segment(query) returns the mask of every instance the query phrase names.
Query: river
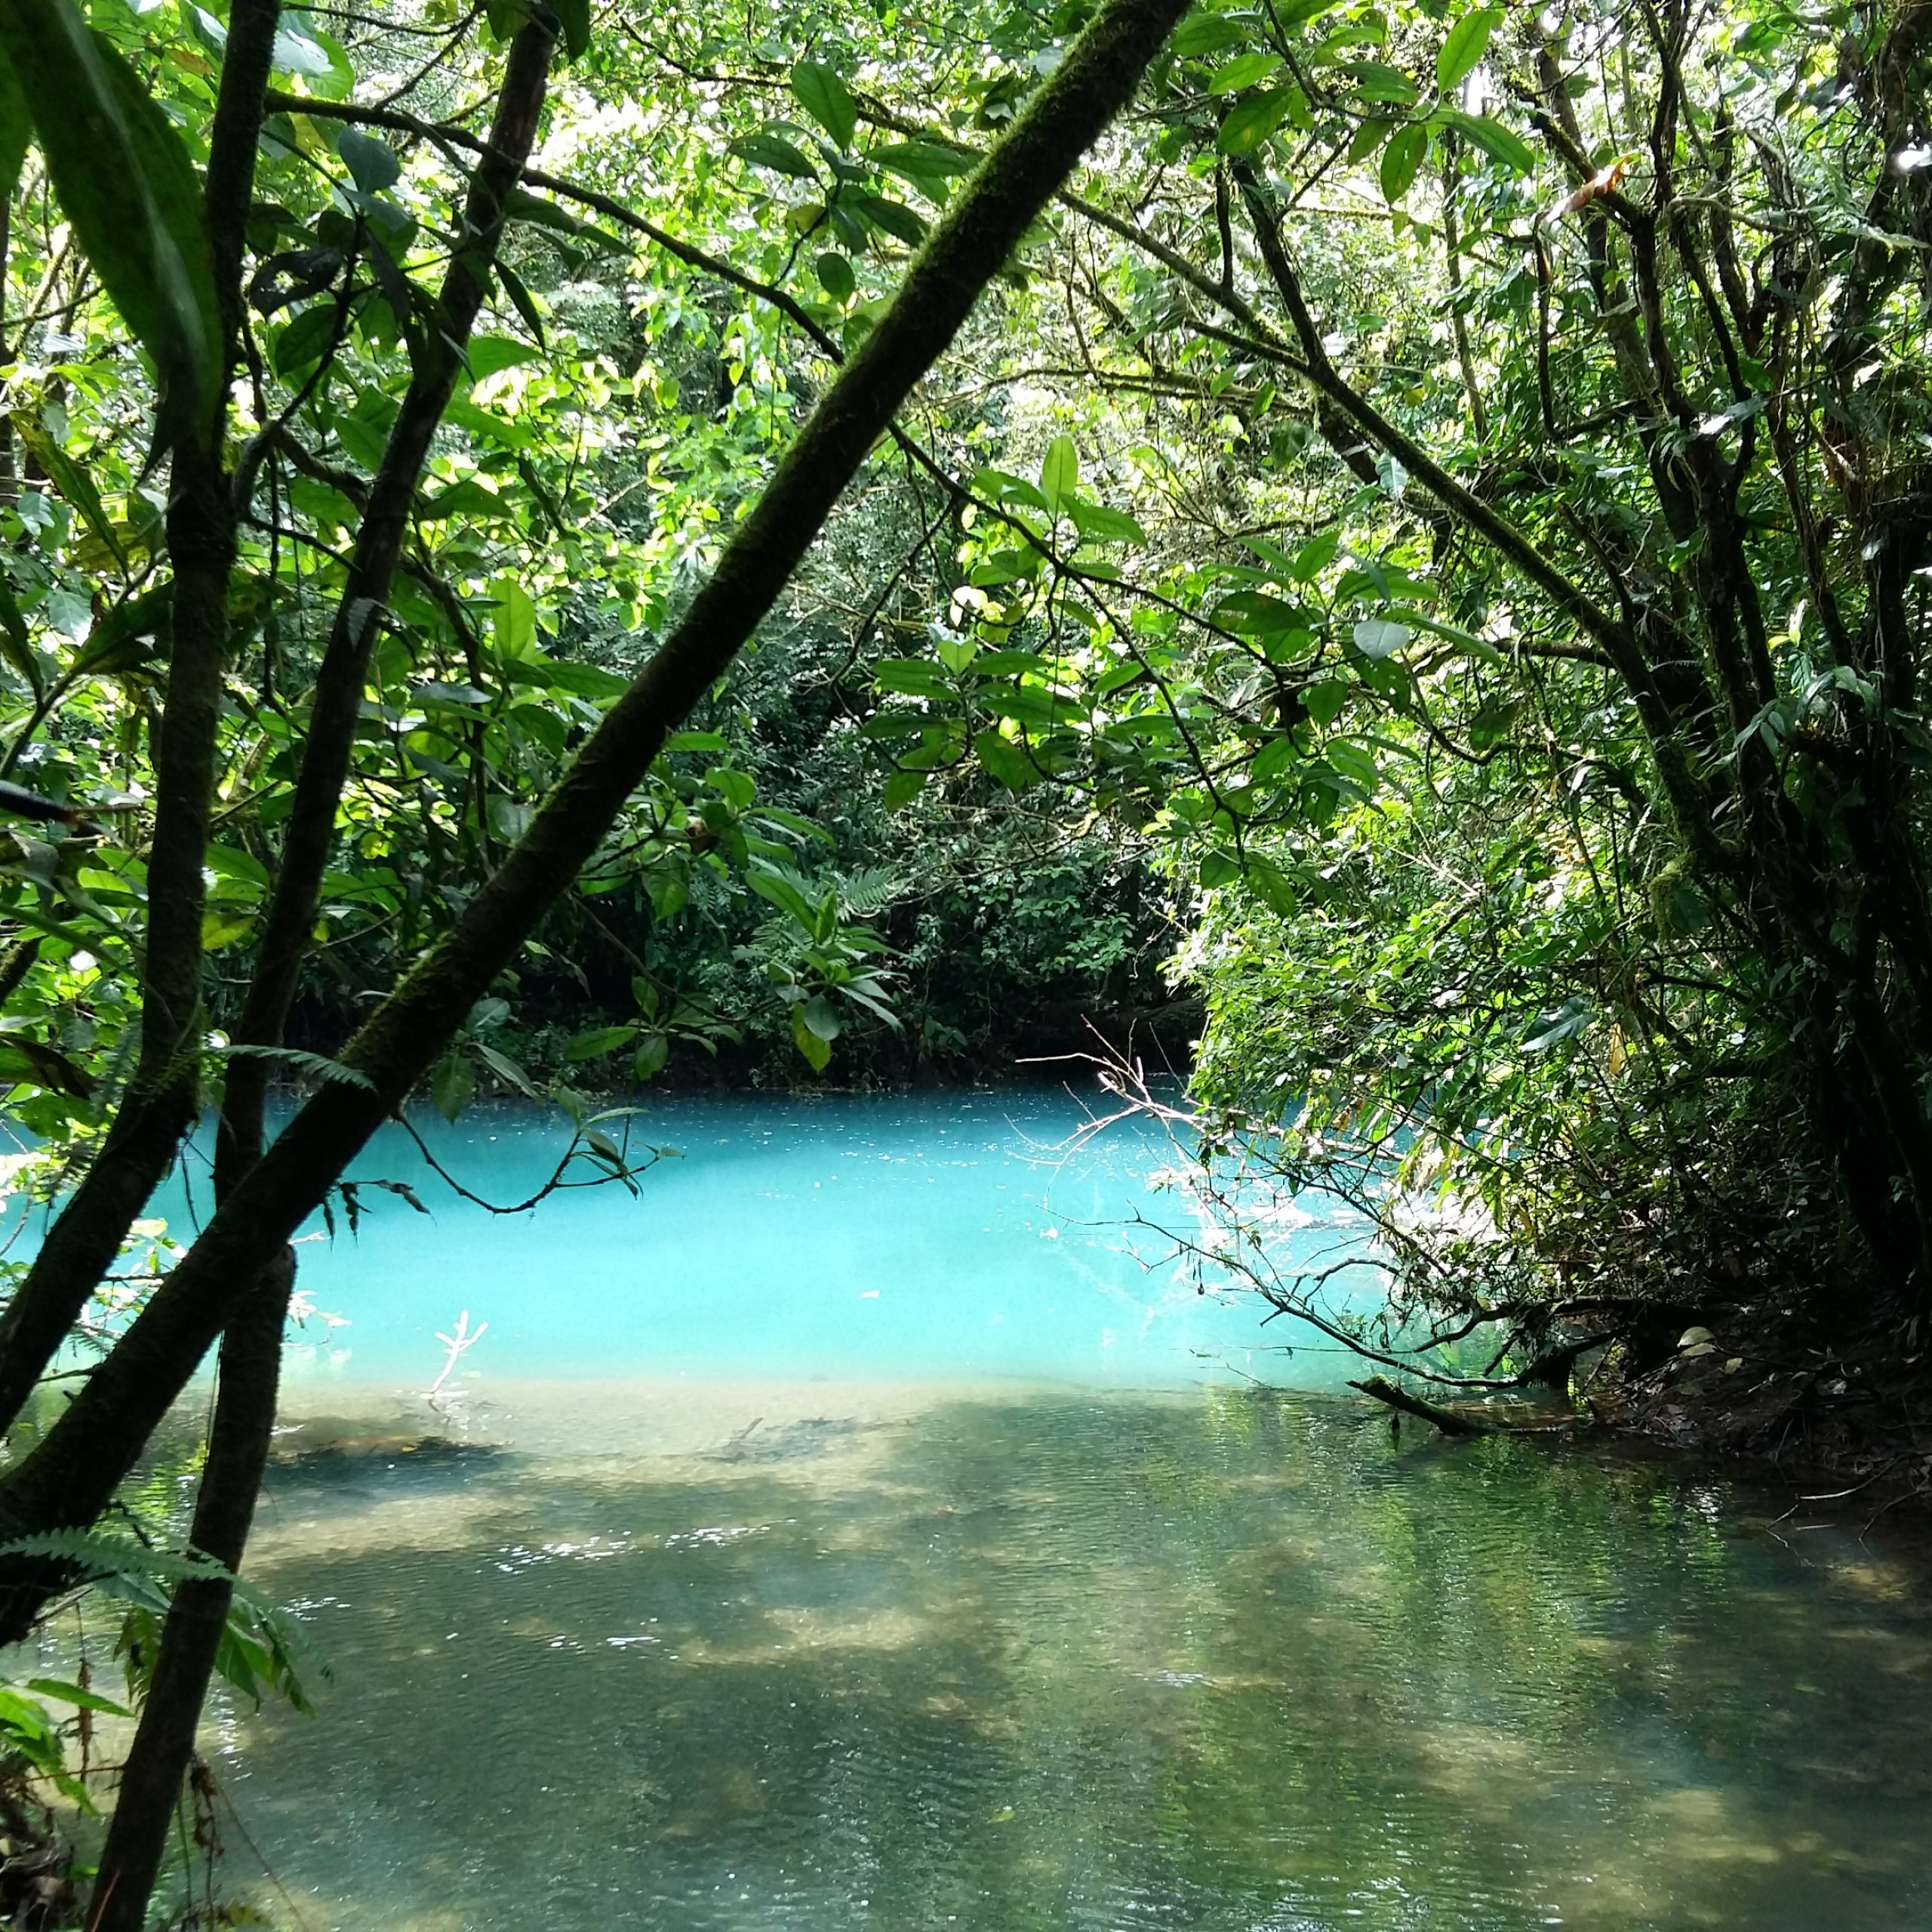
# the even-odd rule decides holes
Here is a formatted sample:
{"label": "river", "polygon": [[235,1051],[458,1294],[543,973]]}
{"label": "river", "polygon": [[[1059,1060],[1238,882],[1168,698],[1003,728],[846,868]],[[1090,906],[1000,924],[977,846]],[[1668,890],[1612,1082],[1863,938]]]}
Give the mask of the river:
{"label": "river", "polygon": [[[357,1233],[304,1244],[303,1285],[318,1310],[291,1346],[288,1411],[250,1574],[295,1611],[312,1653],[318,1716],[219,1704],[207,1746],[233,1812],[230,1878],[281,1918],[358,1932],[926,1932],[1168,1927],[1198,1932],[1722,1927],[1849,1932],[1932,1923],[1932,1632],[1914,1552],[1686,1463],[1526,1438],[1446,1444],[1336,1391],[1346,1364],[1175,1275],[1134,1216],[1176,1217],[1147,1179],[1171,1152],[1130,1129],[1069,1152],[1079,1110],[1061,1096],[875,1100],[671,1100],[633,1131],[679,1149],[638,1183],[574,1192],[503,1219],[440,1194],[394,1134],[357,1171],[417,1186],[430,1216],[378,1189]],[[488,1110],[432,1137],[438,1157],[476,1192],[515,1200],[555,1157],[553,1133]],[[488,1324],[429,1402],[456,1317]],[[1289,1231],[1312,1245],[1347,1231],[1318,1214]]]}

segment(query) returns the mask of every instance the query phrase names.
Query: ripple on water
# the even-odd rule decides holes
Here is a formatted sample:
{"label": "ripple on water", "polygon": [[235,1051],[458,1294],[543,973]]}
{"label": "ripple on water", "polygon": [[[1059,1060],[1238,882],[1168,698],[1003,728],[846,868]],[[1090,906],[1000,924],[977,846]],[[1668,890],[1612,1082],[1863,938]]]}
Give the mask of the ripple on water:
{"label": "ripple on water", "polygon": [[1136,1396],[965,1389],[534,1384],[508,1391],[472,1425],[505,1453],[346,1487],[289,1477],[267,1511],[256,1567],[337,1666],[313,1723],[272,1710],[224,1727],[226,1777],[250,1829],[315,1923],[376,1932],[663,1932],[1186,1927],[1193,1932],[1298,1928],[1712,1927],[1874,1932],[1932,1917],[1920,1850],[1932,1809],[1922,1741],[1932,1716],[1932,1628],[1903,1564],[1830,1531],[1781,1544],[1754,1499],[1674,1467],[1520,1442],[1395,1444],[1349,1407],[1251,1390]]}

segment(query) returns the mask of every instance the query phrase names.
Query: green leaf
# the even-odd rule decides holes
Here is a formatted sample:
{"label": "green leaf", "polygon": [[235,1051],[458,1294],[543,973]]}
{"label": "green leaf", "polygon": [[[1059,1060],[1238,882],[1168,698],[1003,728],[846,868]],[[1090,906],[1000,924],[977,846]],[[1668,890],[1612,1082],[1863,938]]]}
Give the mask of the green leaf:
{"label": "green leaf", "polygon": [[515,578],[503,575],[490,581],[489,594],[497,606],[491,619],[496,645],[505,660],[521,658],[534,650],[536,641],[536,615],[534,605],[528,592]]}
{"label": "green leaf", "polygon": [[987,729],[977,734],[973,741],[974,752],[986,771],[1005,789],[1017,792],[1023,792],[1039,782],[1042,775],[1024,750],[998,732]]}
{"label": "green leaf", "polygon": [[1438,88],[1446,94],[1457,86],[1482,59],[1494,32],[1505,17],[1500,9],[1485,7],[1464,16],[1450,32],[1438,56],[1436,66]]}
{"label": "green leaf", "polygon": [[157,429],[163,443],[208,423],[221,372],[223,337],[199,185],[181,139],[128,63],[104,38],[89,30],[72,0],[8,0],[0,6],[0,64],[10,64],[33,115],[38,141],[68,223],[122,315],[155,362],[162,389]]}
{"label": "green leaf", "polygon": [[870,223],[915,248],[923,240],[928,224],[917,212],[904,204],[887,197],[867,194],[852,197],[852,205]]}
{"label": "green leaf", "polygon": [[337,304],[331,300],[315,303],[295,315],[278,334],[271,357],[276,374],[285,378],[317,362],[328,349],[340,326]]}
{"label": "green leaf", "polygon": [[386,142],[355,128],[345,128],[337,140],[337,154],[348,168],[357,188],[365,195],[377,195],[396,183],[402,172],[399,158]]}
{"label": "green leaf", "polygon": [[1247,154],[1259,146],[1295,111],[1301,99],[1299,89],[1291,85],[1262,92],[1237,105],[1223,122],[1216,140],[1220,152],[1233,157]]}
{"label": "green leaf", "polygon": [[1358,622],[1353,626],[1352,637],[1356,647],[1364,656],[1374,660],[1386,658],[1410,642],[1412,633],[1407,626],[1384,619],[1371,618]]}
{"label": "green leaf", "polygon": [[1454,130],[1478,149],[1519,174],[1534,173],[1537,164],[1537,153],[1513,131],[1487,116],[1474,115],[1458,109],[1442,109],[1432,118],[1436,125]]}
{"label": "green leaf", "polygon": [[478,381],[504,370],[542,360],[542,352],[534,346],[509,337],[475,337],[468,343],[464,352],[472,379]]}
{"label": "green leaf", "polygon": [[592,20],[589,0],[552,0],[552,8],[563,31],[566,48],[571,59],[580,57],[587,51],[590,42]]}
{"label": "green leaf", "polygon": [[928,192],[943,189],[948,180],[971,173],[976,165],[974,157],[931,142],[912,141],[891,144],[872,150],[866,158],[875,166],[895,174]]}
{"label": "green leaf", "polygon": [[1204,11],[1192,12],[1181,22],[1171,38],[1171,45],[1175,54],[1185,58],[1218,51],[1257,38],[1262,29],[1258,17],[1253,14],[1228,14]]}
{"label": "green leaf", "polygon": [[659,1032],[645,1035],[639,1042],[633,1057],[632,1069],[633,1077],[640,1081],[649,1080],[663,1069],[668,1060],[670,1044],[668,1035]]}
{"label": "green leaf", "polygon": [[32,133],[27,101],[10,63],[0,62],[0,205],[11,201]]}
{"label": "green leaf", "polygon": [[1349,691],[1347,685],[1340,681],[1328,681],[1309,688],[1303,694],[1303,703],[1309,718],[1317,724],[1324,727],[1334,722],[1345,706]]}
{"label": "green leaf", "polygon": [[899,811],[919,795],[926,781],[927,774],[921,771],[902,770],[894,771],[888,780],[884,789],[884,803],[888,812]]}
{"label": "green leaf", "polygon": [[842,303],[850,300],[856,291],[856,277],[849,258],[835,251],[827,251],[817,257],[814,266],[822,287],[834,300]]}
{"label": "green leaf", "polygon": [[823,995],[814,995],[799,1006],[798,1011],[805,1026],[821,1040],[829,1042],[836,1038],[843,1029],[841,1019]]}
{"label": "green leaf", "polygon": [[246,909],[212,907],[205,913],[202,921],[201,942],[203,952],[213,953],[248,937],[254,930],[254,915]]}
{"label": "green leaf", "polygon": [[1371,115],[1361,122],[1346,150],[1346,158],[1351,165],[1363,162],[1374,154],[1400,124],[1388,117]]}
{"label": "green leaf", "polygon": [[114,608],[94,624],[72,668],[72,676],[124,675],[161,657],[167,645],[173,586],[171,583]]}
{"label": "green leaf", "polygon": [[799,876],[789,869],[756,863],[746,877],[752,891],[785,912],[808,933],[814,929],[817,908]]}
{"label": "green leaf", "polygon": [[519,188],[512,189],[505,203],[509,219],[540,226],[589,245],[622,251],[628,246],[625,242],[593,223],[581,219],[548,198]]}
{"label": "green leaf", "polygon": [[1207,91],[1211,97],[1235,93],[1268,81],[1281,66],[1281,57],[1269,51],[1257,51],[1239,55],[1216,71],[1209,82]]}
{"label": "green leaf", "polygon": [[39,421],[23,415],[14,420],[20,438],[40,463],[63,497],[75,508],[125,571],[128,560],[94,482]]}
{"label": "green leaf", "polygon": [[951,697],[952,692],[934,666],[921,659],[889,659],[881,661],[874,669],[874,681],[880,690],[903,695],[941,699]]}
{"label": "green leaf", "polygon": [[1238,635],[1256,635],[1297,627],[1306,620],[1303,610],[1269,594],[1255,591],[1239,591],[1223,599],[1213,613],[1214,622]]}
{"label": "green leaf", "polygon": [[1350,75],[1362,97],[1371,101],[1402,106],[1413,105],[1419,97],[1416,85],[1401,71],[1379,62],[1353,62],[1345,63],[1345,70]]}
{"label": "green leaf", "polygon": [[535,1084],[521,1064],[500,1051],[481,1042],[473,1042],[475,1052],[487,1066],[507,1085],[530,1099],[541,1097]]}
{"label": "green leaf", "polygon": [[1069,500],[1078,485],[1078,463],[1076,449],[1071,438],[1063,435],[1054,438],[1043,460],[1038,481],[1049,511],[1056,513]]}
{"label": "green leaf", "polygon": [[475,1095],[477,1081],[474,1066],[467,1057],[457,1051],[447,1054],[436,1066],[432,1075],[430,1089],[432,1102],[445,1119],[454,1124]]}
{"label": "green leaf", "polygon": [[1122,542],[1146,545],[1149,540],[1143,528],[1129,513],[1077,499],[1069,500],[1067,507],[1083,540],[1100,543]]}
{"label": "green leaf", "polygon": [[1380,166],[1380,182],[1385,199],[1392,205],[1401,202],[1413,184],[1426,153],[1429,138],[1426,128],[1414,124],[1403,126],[1392,135],[1383,152]]}
{"label": "green leaf", "polygon": [[732,140],[728,145],[728,151],[754,165],[798,179],[817,180],[819,171],[810,158],[793,143],[770,131],[759,131]]}
{"label": "green leaf", "polygon": [[25,618],[10,587],[0,580],[0,652],[39,699],[45,693],[43,670],[31,647]]}
{"label": "green leaf", "polygon": [[495,272],[517,314],[536,339],[539,350],[546,350],[547,344],[543,317],[531,294],[515,270],[500,258],[493,265]]}
{"label": "green leaf", "polygon": [[566,1046],[565,1058],[573,1063],[599,1057],[628,1045],[638,1037],[640,1030],[635,1025],[617,1025],[590,1029],[574,1037]]}
{"label": "green leaf", "polygon": [[312,80],[330,76],[337,72],[336,60],[313,36],[313,29],[285,25],[278,27],[273,41],[272,60],[276,69]]}
{"label": "green leaf", "polygon": [[28,1680],[26,1687],[38,1694],[82,1709],[122,1718],[131,1717],[133,1713],[119,1704],[78,1684],[53,1678],[39,1678]]}
{"label": "green leaf", "polygon": [[1302,758],[1301,749],[1291,735],[1284,735],[1269,740],[1260,747],[1247,766],[1249,783],[1259,784],[1271,780]]}
{"label": "green leaf", "polygon": [[978,654],[980,648],[977,640],[971,637],[957,637],[936,626],[928,626],[936,654],[946,669],[956,675],[965,671]]}
{"label": "green leaf", "polygon": [[1590,1003],[1583,995],[1573,995],[1559,1007],[1541,1015],[1521,1044],[1524,1054],[1539,1054],[1577,1036],[1587,1029],[1593,1014]]}
{"label": "green leaf", "polygon": [[800,61],[792,71],[790,82],[793,93],[805,110],[829,135],[840,149],[849,149],[857,127],[857,106],[845,82],[834,69],[817,61]]}
{"label": "green leaf", "polygon": [[832,1053],[829,1042],[811,1029],[804,1017],[803,1005],[794,1005],[792,1009],[791,1023],[794,1041],[801,1054],[815,1071],[822,1072],[829,1063]]}
{"label": "green leaf", "polygon": [[552,660],[546,657],[543,660],[548,688],[594,700],[606,700],[618,697],[629,688],[629,679],[596,666],[578,661]]}
{"label": "green leaf", "polygon": [[1319,534],[1300,546],[1294,556],[1292,574],[1298,582],[1312,584],[1334,559],[1340,547],[1340,534],[1338,530],[1331,529]]}

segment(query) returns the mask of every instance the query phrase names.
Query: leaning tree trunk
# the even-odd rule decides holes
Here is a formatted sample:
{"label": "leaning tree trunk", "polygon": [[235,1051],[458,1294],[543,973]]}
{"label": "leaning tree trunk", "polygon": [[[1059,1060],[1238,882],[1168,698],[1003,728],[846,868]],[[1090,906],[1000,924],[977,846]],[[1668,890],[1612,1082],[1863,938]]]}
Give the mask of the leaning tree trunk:
{"label": "leaning tree trunk", "polygon": [[[521,839],[441,940],[377,1010],[342,1055],[344,1073],[320,1089],[226,1201],[45,1438],[0,1484],[0,1537],[87,1524],[96,1518],[266,1262],[288,1241],[386,1115],[400,1107],[480,998],[598,844],[673,729],[722,672],[771,607],[867,454],[1078,158],[1124,103],[1184,8],[1185,0],[1108,0],[952,204],[914,262],[894,302],[823,396],[684,618],[590,737]],[[23,1635],[68,1574],[58,1563],[17,1553],[0,1557],[0,1644]]]}

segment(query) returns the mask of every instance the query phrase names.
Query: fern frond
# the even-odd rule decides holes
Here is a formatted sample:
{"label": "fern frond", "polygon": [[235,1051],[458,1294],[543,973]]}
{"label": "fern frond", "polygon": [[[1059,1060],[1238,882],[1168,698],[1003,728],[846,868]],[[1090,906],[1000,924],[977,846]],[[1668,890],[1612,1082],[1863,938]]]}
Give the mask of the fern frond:
{"label": "fern frond", "polygon": [[376,1091],[374,1081],[365,1073],[343,1063],[318,1054],[291,1048],[246,1044],[231,1044],[206,1050],[211,1057],[238,1057],[273,1060],[314,1075],[322,1080],[341,1081],[372,1092]]}
{"label": "fern frond", "polygon": [[841,898],[849,912],[856,917],[871,917],[888,909],[902,894],[904,885],[897,875],[888,868],[869,867],[837,875],[837,886]]}
{"label": "fern frond", "polygon": [[74,1582],[91,1583],[125,1600],[165,1611],[171,1587],[185,1582],[226,1580],[242,1596],[266,1610],[268,1606],[224,1565],[196,1552],[182,1553],[153,1548],[131,1540],[74,1529],[33,1534],[0,1545],[0,1557],[42,1558],[72,1571]]}

